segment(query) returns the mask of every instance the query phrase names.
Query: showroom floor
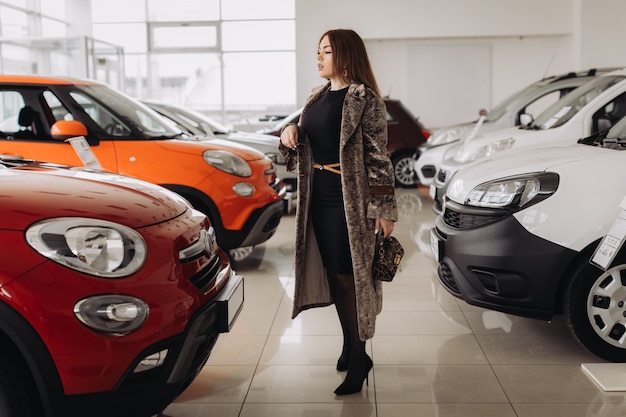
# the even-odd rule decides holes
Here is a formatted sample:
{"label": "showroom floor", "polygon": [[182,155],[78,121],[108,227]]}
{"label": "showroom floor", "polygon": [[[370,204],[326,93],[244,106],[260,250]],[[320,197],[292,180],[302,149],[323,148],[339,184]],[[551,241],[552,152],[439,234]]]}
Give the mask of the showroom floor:
{"label": "showroom floor", "polygon": [[394,232],[407,250],[401,270],[392,283],[384,283],[384,308],[377,321],[376,335],[366,346],[375,363],[368,384],[360,394],[337,397],[332,392],[342,381],[344,374],[334,370],[341,346],[340,327],[333,307],[308,310],[294,320],[290,319],[293,281],[294,215],[285,216],[276,235],[253,251],[248,258],[235,264],[237,272],[245,276],[245,306],[232,331],[221,336],[206,366],[191,386],[163,412],[162,417],[323,417],[415,417],[610,417],[625,415],[626,392],[603,392],[581,369],[581,363],[603,362],[578,346],[559,316],[550,323],[515,317],[470,306],[446,293],[435,280],[434,263],[428,255],[427,233],[435,218],[426,189],[397,190],[400,218]]}

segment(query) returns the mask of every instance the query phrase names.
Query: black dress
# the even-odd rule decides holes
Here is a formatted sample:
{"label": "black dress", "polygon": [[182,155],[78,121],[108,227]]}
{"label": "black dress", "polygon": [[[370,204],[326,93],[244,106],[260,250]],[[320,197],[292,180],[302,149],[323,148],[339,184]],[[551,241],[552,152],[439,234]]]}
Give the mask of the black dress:
{"label": "black dress", "polygon": [[[341,274],[352,274],[352,263],[343,200],[341,175],[325,170],[314,169],[311,198],[310,212],[312,223],[324,265],[330,273]],[[339,145],[343,103],[348,87],[336,91],[328,90],[320,98],[310,105],[303,117],[302,125],[310,141],[314,162],[322,164],[330,164],[339,162]]]}

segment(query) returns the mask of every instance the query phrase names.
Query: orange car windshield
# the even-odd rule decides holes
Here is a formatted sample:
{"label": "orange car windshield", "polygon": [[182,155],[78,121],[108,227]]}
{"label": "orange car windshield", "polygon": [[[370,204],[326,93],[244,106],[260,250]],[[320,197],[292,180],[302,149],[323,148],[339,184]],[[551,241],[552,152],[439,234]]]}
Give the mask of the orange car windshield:
{"label": "orange car windshield", "polygon": [[171,122],[143,104],[105,86],[95,85],[93,86],[81,86],[81,90],[73,90],[70,95],[99,126],[109,134],[116,137],[129,137],[135,132],[140,133],[147,138],[174,138],[185,134]]}

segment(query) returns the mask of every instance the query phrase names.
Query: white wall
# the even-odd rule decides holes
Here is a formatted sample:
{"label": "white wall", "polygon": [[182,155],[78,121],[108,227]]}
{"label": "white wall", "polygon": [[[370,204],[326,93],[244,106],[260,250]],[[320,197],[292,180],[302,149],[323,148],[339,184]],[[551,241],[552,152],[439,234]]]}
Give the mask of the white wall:
{"label": "white wall", "polygon": [[[412,45],[468,45],[485,44],[491,46],[491,99],[489,103],[477,103],[474,115],[456,114],[449,102],[440,102],[436,96],[424,97],[430,105],[429,110],[438,125],[466,121],[467,117],[475,118],[480,107],[489,108],[510,94],[546,75],[598,66],[616,66],[626,63],[626,51],[620,44],[621,27],[619,20],[626,12],[626,2],[621,0],[528,0],[522,2],[510,0],[389,0],[382,2],[375,0],[296,0],[297,90],[299,104],[303,103],[312,88],[322,82],[316,73],[315,52],[320,35],[328,29],[349,28],[356,30],[366,41],[370,58],[383,94],[387,93],[408,103],[407,88],[412,74],[408,74],[407,51]],[[428,127],[440,127],[430,124],[427,114],[416,114]],[[463,72],[463,62],[459,62],[458,69]]]}
{"label": "white wall", "polygon": [[626,49],[623,45],[624,33],[624,19],[626,15],[626,0],[582,0],[581,11],[581,25],[580,29],[581,35],[580,47],[581,51],[581,62],[583,66],[595,65],[612,66],[624,65],[626,61]]}

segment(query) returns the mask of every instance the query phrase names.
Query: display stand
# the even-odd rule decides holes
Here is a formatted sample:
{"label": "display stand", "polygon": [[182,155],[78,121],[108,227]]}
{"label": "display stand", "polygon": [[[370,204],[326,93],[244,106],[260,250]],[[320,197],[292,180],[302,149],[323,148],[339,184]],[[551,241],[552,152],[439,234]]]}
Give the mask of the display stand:
{"label": "display stand", "polygon": [[582,363],[581,367],[584,373],[591,379],[604,391],[626,391],[626,363],[592,363],[588,364]]}

